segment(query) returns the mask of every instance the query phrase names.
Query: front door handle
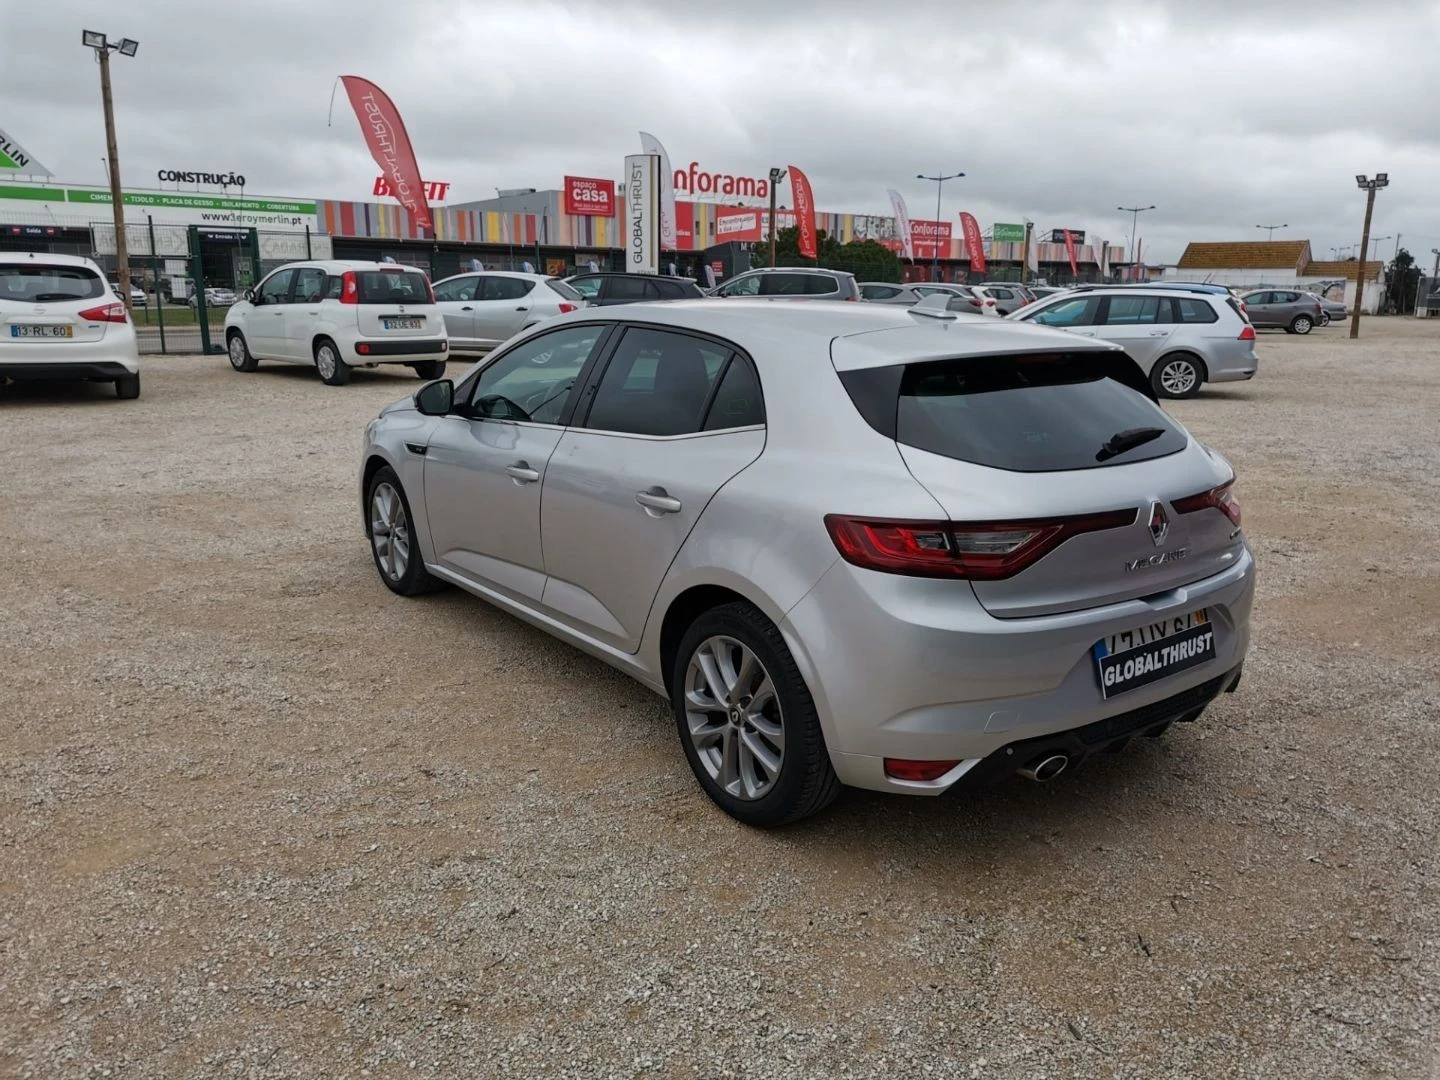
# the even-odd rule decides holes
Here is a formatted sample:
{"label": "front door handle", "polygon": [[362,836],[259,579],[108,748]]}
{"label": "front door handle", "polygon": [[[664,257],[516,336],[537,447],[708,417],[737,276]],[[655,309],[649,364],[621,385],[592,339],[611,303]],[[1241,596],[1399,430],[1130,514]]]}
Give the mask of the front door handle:
{"label": "front door handle", "polygon": [[637,492],[635,497],[637,504],[641,505],[651,517],[658,517],[663,514],[677,513],[682,510],[682,503],[677,499],[668,495],[664,488],[658,486],[644,491]]}
{"label": "front door handle", "polygon": [[464,306],[459,310],[467,312],[473,311],[473,307],[466,305],[468,306]]}
{"label": "front door handle", "polygon": [[1157,331],[1151,331],[1149,336],[1158,337],[1164,337],[1169,335],[1169,331],[1163,330]]}
{"label": "front door handle", "polygon": [[520,306],[514,309],[518,312],[527,312],[530,308],[527,306]]}
{"label": "front door handle", "polygon": [[522,460],[508,466],[504,471],[516,482],[517,486],[538,481],[540,477],[540,473],[530,467],[528,461]]}

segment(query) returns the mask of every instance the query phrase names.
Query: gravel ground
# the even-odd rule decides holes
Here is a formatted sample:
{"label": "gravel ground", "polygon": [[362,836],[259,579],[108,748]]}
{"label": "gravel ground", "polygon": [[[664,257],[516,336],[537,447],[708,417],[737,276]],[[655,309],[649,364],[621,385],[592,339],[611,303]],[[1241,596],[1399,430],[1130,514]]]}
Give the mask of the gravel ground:
{"label": "gravel ground", "polygon": [[1254,647],[1243,686],[1201,719],[1043,787],[1016,780],[982,799],[908,800],[850,791],[823,816],[776,833],[748,831],[712,808],[688,773],[663,703],[601,665],[456,591],[405,602],[379,584],[360,533],[353,476],[364,421],[418,384],[408,372],[358,373],[349,388],[325,388],[307,371],[270,366],[241,377],[220,358],[148,358],[142,400],[117,403],[108,387],[20,388],[0,401],[0,638],[8,692],[0,704],[0,1075],[39,1077],[643,1076],[648,1077],[1379,1077],[1435,1075],[1439,961],[1440,582],[1434,563],[1440,527],[1440,323],[1375,319],[1354,344],[1338,326],[1302,338],[1262,334],[1260,374],[1172,410],[1238,465],[1246,521],[1262,570]]}

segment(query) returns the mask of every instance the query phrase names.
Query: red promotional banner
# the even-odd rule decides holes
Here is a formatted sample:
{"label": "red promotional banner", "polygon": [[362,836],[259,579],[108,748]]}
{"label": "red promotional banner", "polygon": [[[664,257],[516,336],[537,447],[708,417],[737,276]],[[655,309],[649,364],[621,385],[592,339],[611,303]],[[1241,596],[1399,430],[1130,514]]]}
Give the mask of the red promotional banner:
{"label": "red promotional banner", "polygon": [[961,212],[960,217],[965,245],[965,252],[970,262],[970,268],[983,274],[986,270],[986,261],[981,232],[977,221],[974,216],[967,212]]}
{"label": "red promotional banner", "polygon": [[398,201],[410,214],[418,227],[433,231],[434,226],[417,162],[403,121],[393,103],[378,86],[361,77],[346,75],[341,78],[373,158]]}
{"label": "red promotional banner", "polygon": [[789,168],[789,176],[792,188],[798,235],[798,251],[803,258],[818,259],[818,252],[814,200],[812,190],[808,179],[800,169],[792,165]]}
{"label": "red promotional banner", "polygon": [[610,180],[570,176],[564,176],[564,214],[613,217],[615,210],[615,182]]}
{"label": "red promotional banner", "polygon": [[948,258],[953,226],[947,221],[936,221],[912,219],[910,223],[912,255],[915,260],[931,260],[937,257]]}
{"label": "red promotional banner", "polygon": [[1069,230],[1065,230],[1063,234],[1065,248],[1070,266],[1072,271],[1072,275],[1078,275],[1078,264],[1076,247],[1073,234]]}

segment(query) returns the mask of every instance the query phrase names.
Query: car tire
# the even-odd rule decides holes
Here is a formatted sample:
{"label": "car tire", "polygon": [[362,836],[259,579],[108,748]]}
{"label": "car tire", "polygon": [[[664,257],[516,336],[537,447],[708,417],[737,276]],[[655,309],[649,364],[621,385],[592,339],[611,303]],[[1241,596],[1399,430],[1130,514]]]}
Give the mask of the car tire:
{"label": "car tire", "polygon": [[138,399],[140,395],[140,377],[138,373],[130,376],[118,378],[115,382],[116,395],[119,400],[131,400]]}
{"label": "car tire", "polygon": [[438,380],[444,376],[446,369],[446,360],[430,360],[419,362],[409,365],[419,378],[426,381]]}
{"label": "car tire", "polygon": [[314,349],[315,366],[323,382],[332,386],[342,386],[349,382],[352,369],[341,357],[338,347],[331,339],[322,337],[315,342]]}
{"label": "car tire", "polygon": [[248,344],[240,331],[236,330],[231,332],[227,340],[227,352],[231,366],[236,372],[247,373],[254,372],[258,367],[258,361],[249,351]]}
{"label": "car tire", "polygon": [[1319,318],[1319,324],[1322,328],[1328,326],[1331,321],[1331,316],[1326,312],[1322,312]]}
{"label": "car tire", "polygon": [[1150,376],[1151,384],[1158,397],[1170,399],[1181,399],[1192,398],[1198,395],[1206,376],[1205,366],[1199,358],[1187,353],[1173,353],[1162,357],[1152,368]]}
{"label": "car tire", "polygon": [[376,569],[385,585],[396,594],[409,597],[434,591],[445,584],[426,570],[414,533],[414,518],[402,485],[393,469],[385,465],[372,476],[366,490],[365,513],[365,527]]}
{"label": "car tire", "polygon": [[[740,601],[705,611],[690,626],[681,639],[671,675],[672,707],[681,743],[694,775],[711,799],[733,818],[751,826],[772,827],[787,824],[818,812],[835,799],[841,787],[832,766],[812,697],[786,644],[774,624],[752,605]],[[768,684],[771,691],[757,709],[752,709]],[[717,692],[715,679],[730,690]]]}
{"label": "car tire", "polygon": [[1291,333],[1302,335],[1309,334],[1315,322],[1310,317],[1305,315],[1298,315],[1291,322],[1288,328]]}

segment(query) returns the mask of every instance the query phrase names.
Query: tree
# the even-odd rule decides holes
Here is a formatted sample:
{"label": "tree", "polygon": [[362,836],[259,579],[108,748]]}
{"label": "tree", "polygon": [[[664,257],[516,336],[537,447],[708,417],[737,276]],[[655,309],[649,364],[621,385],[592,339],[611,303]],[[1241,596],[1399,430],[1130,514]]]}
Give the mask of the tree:
{"label": "tree", "polygon": [[1422,271],[1415,264],[1414,256],[1402,247],[1387,268],[1386,279],[1385,311],[1402,314],[1413,311]]}
{"label": "tree", "polygon": [[[861,280],[903,281],[899,258],[886,247],[872,240],[857,240],[841,245],[823,229],[818,229],[816,238],[817,258],[813,260],[802,257],[799,251],[799,232],[797,228],[784,228],[776,233],[776,264],[780,266],[813,266],[848,271]],[[768,265],[769,249],[768,239],[753,245],[752,256],[758,265]]]}

